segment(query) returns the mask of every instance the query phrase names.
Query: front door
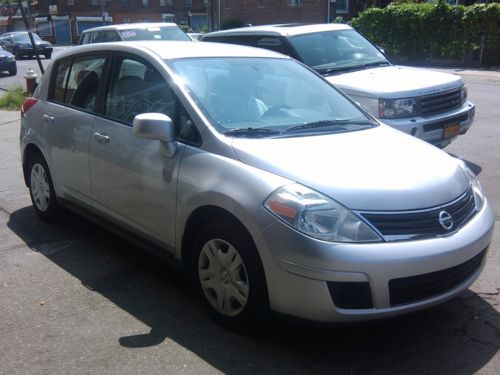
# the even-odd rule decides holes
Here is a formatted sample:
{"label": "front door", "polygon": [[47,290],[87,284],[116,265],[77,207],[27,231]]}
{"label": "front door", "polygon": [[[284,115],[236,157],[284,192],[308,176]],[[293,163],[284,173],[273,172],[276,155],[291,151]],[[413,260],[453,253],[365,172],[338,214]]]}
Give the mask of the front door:
{"label": "front door", "polygon": [[173,249],[175,244],[175,220],[177,177],[183,152],[185,146],[181,142],[174,156],[169,158],[162,153],[161,141],[155,140],[146,140],[134,136],[132,128],[133,119],[137,114],[151,112],[161,112],[167,114],[174,120],[178,106],[178,101],[164,78],[144,60],[130,55],[116,55],[111,70],[110,81],[104,105],[104,116],[97,118],[92,132],[90,165],[91,171],[92,194],[96,208],[117,223],[123,224],[138,233],[169,249]]}

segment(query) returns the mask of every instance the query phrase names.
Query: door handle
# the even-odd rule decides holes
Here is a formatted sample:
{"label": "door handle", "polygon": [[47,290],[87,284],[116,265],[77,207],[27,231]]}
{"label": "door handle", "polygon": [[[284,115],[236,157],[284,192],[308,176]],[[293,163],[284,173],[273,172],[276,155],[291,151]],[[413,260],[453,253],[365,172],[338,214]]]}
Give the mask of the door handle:
{"label": "door handle", "polygon": [[105,143],[109,142],[109,137],[104,133],[96,133],[98,132],[94,133],[94,138],[100,143]]}
{"label": "door handle", "polygon": [[55,118],[53,116],[45,114],[42,118],[43,118],[43,121],[50,124],[53,123]]}

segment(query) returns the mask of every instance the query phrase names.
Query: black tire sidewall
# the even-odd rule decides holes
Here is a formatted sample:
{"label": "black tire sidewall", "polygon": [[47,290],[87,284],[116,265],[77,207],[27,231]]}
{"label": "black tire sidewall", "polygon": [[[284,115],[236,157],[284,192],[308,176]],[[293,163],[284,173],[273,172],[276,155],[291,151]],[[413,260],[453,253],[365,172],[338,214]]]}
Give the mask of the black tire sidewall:
{"label": "black tire sidewall", "polygon": [[[248,232],[229,219],[228,221],[216,221],[205,226],[198,234],[195,239],[193,247],[193,255],[191,261],[191,275],[193,284],[199,297],[212,318],[221,325],[235,331],[247,331],[263,323],[267,318],[269,314],[269,305],[266,281],[262,264],[257,250]],[[221,239],[226,241],[234,247],[242,259],[248,276],[249,288],[249,295],[247,303],[242,312],[236,316],[230,317],[223,315],[213,308],[207,299],[202,289],[198,272],[198,263],[201,250],[204,245],[211,239]]]}
{"label": "black tire sidewall", "polygon": [[[47,164],[45,160],[41,154],[37,153],[33,155],[29,161],[27,173],[28,173],[28,178],[30,195],[33,206],[38,216],[43,220],[49,221],[54,219],[58,216],[60,209],[56,197],[51,175]],[[41,211],[36,205],[33,195],[31,187],[31,177],[32,169],[35,164],[39,164],[44,168],[47,178],[49,186],[50,194],[49,201],[49,205],[45,211]]]}

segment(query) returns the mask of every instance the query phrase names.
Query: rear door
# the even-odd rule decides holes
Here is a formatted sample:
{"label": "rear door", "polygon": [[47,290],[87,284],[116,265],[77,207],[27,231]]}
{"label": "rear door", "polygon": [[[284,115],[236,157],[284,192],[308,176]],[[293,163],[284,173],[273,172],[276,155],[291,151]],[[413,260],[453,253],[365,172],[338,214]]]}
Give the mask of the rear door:
{"label": "rear door", "polygon": [[45,139],[49,140],[51,171],[60,195],[64,198],[90,204],[91,198],[89,160],[89,143],[92,127],[95,120],[95,113],[99,84],[106,61],[106,54],[94,54],[59,60],[54,68],[51,87],[48,99],[42,110],[42,121],[46,134]]}

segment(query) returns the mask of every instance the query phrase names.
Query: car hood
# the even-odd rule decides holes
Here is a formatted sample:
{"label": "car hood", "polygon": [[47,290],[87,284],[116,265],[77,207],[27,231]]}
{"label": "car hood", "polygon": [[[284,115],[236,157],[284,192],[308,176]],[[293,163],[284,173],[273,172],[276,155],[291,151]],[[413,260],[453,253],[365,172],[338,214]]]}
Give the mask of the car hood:
{"label": "car hood", "polygon": [[413,137],[392,129],[385,125],[370,129],[336,134],[280,138],[251,139],[245,138],[235,138],[232,145],[236,155],[243,163],[268,171],[310,187],[331,197],[349,208],[359,210],[411,210],[432,207],[452,201],[464,192],[470,185],[470,179],[454,158],[437,148]]}
{"label": "car hood", "polygon": [[0,57],[4,58],[7,57],[13,56],[12,54],[6,51],[0,51]]}
{"label": "car hood", "polygon": [[367,69],[326,77],[329,81],[351,95],[367,96],[377,98],[395,98],[419,96],[432,94],[461,87],[464,83],[460,77],[450,74],[426,69],[396,66],[388,66]]}

